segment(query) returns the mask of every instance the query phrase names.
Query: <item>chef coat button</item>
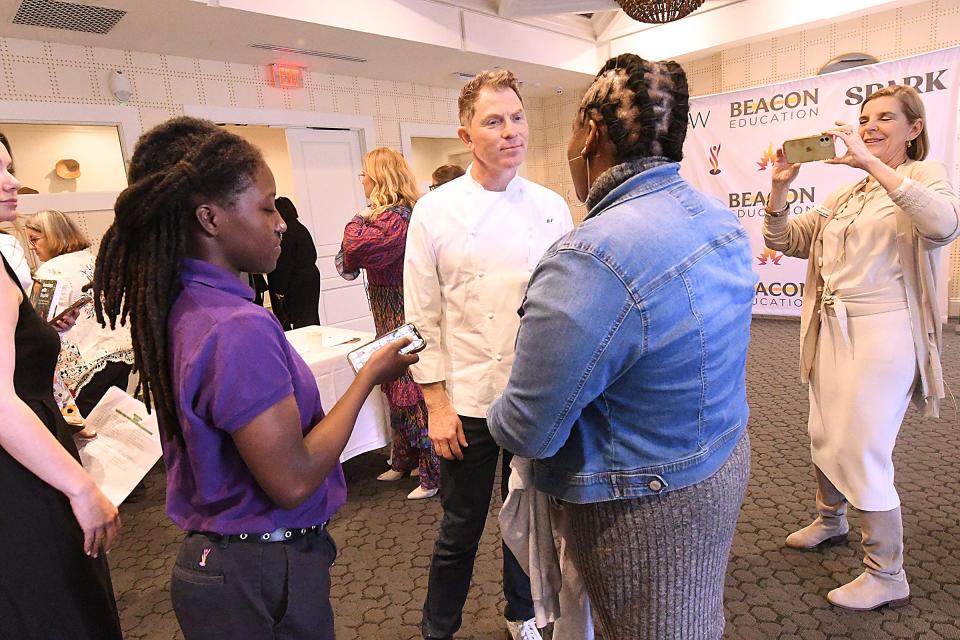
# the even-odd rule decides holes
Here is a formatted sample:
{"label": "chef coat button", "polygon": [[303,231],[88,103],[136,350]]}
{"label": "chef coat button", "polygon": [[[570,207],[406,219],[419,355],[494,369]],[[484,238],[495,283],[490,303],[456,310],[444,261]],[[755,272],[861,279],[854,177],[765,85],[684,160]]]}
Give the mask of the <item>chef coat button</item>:
{"label": "chef coat button", "polygon": [[495,360],[498,361],[502,361],[502,355],[500,354],[496,354],[495,356]]}
{"label": "chef coat button", "polygon": [[494,317],[494,313],[491,312],[487,314],[488,319],[493,319]]}

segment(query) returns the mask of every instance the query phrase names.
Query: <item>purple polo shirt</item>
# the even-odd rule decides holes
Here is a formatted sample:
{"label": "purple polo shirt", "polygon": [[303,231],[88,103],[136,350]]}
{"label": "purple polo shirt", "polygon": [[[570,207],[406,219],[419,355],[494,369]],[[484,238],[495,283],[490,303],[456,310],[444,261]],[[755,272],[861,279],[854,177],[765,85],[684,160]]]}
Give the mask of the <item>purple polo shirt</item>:
{"label": "purple polo shirt", "polygon": [[346,482],[339,463],[311,497],[294,510],[286,510],[273,503],[254,478],[235,447],[232,434],[281,400],[293,393],[298,407],[302,431],[305,435],[324,416],[317,384],[308,366],[290,345],[273,313],[252,303],[253,291],[230,272],[204,261],[185,259],[182,266],[182,289],[172,307],[168,321],[169,358],[178,418],[184,435],[184,447],[174,442],[163,442],[164,459],[167,469],[167,514],[181,529],[229,534],[270,532],[279,527],[307,527],[325,522],[346,502]]}

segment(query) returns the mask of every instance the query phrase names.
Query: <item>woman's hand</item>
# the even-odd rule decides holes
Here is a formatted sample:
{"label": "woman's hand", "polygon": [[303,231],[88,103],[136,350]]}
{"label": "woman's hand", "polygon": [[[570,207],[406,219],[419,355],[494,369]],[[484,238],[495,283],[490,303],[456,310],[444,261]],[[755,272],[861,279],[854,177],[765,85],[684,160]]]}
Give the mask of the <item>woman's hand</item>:
{"label": "woman's hand", "polygon": [[840,139],[846,145],[846,152],[843,156],[823,161],[828,164],[840,164],[868,171],[872,162],[876,162],[877,158],[867,149],[856,128],[841,121],[836,121],[837,127],[823,132],[833,136],[835,140]]}
{"label": "woman's hand", "polygon": [[84,534],[84,552],[95,559],[101,551],[108,552],[119,534],[121,523],[118,510],[100,490],[92,480],[75,495],[68,495],[71,507]]}
{"label": "woman's hand", "polygon": [[407,369],[411,365],[419,361],[419,356],[415,354],[400,354],[399,350],[409,345],[412,341],[411,337],[406,337],[387,344],[375,351],[364,365],[360,371],[372,377],[373,384],[381,384],[392,381],[400,377]]}
{"label": "woman's hand", "polygon": [[801,167],[800,163],[788,163],[782,148],[778,148],[776,152],[776,157],[771,175],[773,188],[780,187],[786,190],[797,176]]}
{"label": "woman's hand", "polygon": [[77,308],[72,311],[56,319],[50,323],[56,330],[59,333],[63,333],[71,329],[75,324],[81,312],[81,308]]}

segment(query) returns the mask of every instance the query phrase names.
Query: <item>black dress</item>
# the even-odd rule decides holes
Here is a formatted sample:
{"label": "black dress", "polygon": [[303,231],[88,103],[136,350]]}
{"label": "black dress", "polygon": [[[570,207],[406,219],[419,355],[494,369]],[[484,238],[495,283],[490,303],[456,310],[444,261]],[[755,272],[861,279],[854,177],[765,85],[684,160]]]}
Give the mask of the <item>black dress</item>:
{"label": "black dress", "polygon": [[[114,640],[122,637],[118,615],[105,554],[94,560],[83,553],[83,533],[74,516],[66,496],[37,477],[0,447],[0,548],[5,549],[0,565],[0,638],[22,640]],[[58,333],[39,316],[25,297],[19,308],[15,336],[16,353],[14,375],[15,391],[71,455],[80,460],[69,429],[62,417],[53,396],[52,381],[60,345]],[[12,269],[4,258],[5,277],[18,282]]]}
{"label": "black dress", "polygon": [[319,303],[321,283],[321,275],[316,265],[317,257],[316,247],[308,229],[293,215],[283,216],[288,228],[281,238],[281,251],[275,270],[268,275],[269,289],[274,312],[285,330],[320,324],[318,307]]}

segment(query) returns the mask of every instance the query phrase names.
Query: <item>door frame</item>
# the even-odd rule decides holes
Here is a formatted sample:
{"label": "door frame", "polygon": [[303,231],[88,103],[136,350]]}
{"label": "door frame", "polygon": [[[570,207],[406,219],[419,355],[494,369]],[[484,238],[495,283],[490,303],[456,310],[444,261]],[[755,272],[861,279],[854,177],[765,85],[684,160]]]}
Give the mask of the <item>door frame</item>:
{"label": "door frame", "polygon": [[306,111],[197,105],[184,105],[184,115],[205,118],[221,124],[237,124],[260,125],[288,128],[323,128],[346,129],[356,131],[359,135],[362,154],[376,148],[376,125],[373,116]]}
{"label": "door frame", "polygon": [[412,138],[419,137],[430,138],[459,139],[458,133],[459,125],[431,124],[400,122],[401,148],[403,156],[411,163],[413,151],[412,144]]}

